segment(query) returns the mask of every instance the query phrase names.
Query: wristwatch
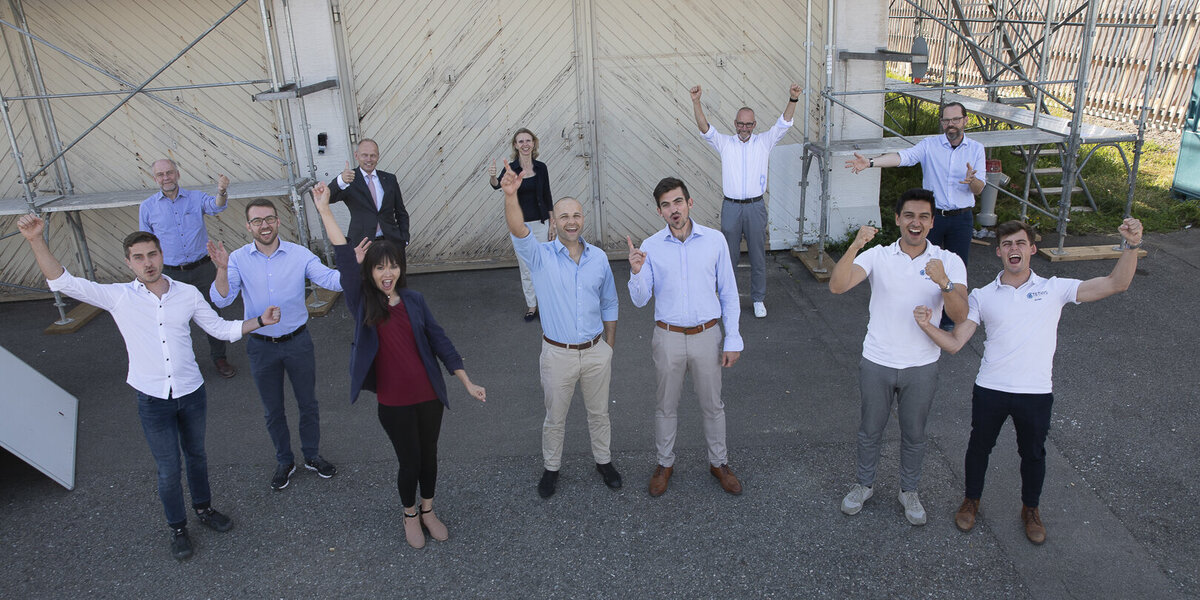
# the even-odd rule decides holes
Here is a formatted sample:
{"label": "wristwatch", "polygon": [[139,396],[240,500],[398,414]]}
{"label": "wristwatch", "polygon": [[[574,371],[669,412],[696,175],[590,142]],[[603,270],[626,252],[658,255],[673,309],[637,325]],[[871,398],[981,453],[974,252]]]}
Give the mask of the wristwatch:
{"label": "wristwatch", "polygon": [[955,289],[955,285],[952,281],[948,281],[946,285],[940,289],[944,293],[950,293]]}
{"label": "wristwatch", "polygon": [[869,158],[869,168],[873,168],[875,166],[874,164],[874,160],[873,158]]}

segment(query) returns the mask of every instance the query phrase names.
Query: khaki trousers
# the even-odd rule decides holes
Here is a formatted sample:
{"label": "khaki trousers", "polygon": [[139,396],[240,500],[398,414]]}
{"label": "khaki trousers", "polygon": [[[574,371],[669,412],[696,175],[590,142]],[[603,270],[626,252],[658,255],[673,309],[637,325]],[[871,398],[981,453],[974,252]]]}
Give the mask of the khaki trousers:
{"label": "khaki trousers", "polygon": [[657,407],[655,420],[656,446],[659,464],[665,467],[673,466],[675,455],[673,451],[677,427],[677,411],[686,372],[690,371],[696,396],[700,407],[710,463],[715,467],[727,463],[726,430],[724,407],[721,398],[721,346],[723,338],[721,328],[713,327],[699,334],[687,335],[654,327],[652,339],[652,355],[657,373]]}
{"label": "khaki trousers", "polygon": [[572,350],[555,346],[543,340],[539,363],[546,410],[542,436],[544,469],[558,472],[561,462],[566,417],[578,383],[582,393],[586,410],[593,457],[598,465],[611,462],[610,446],[611,430],[608,407],[613,349],[603,341],[585,350]]}

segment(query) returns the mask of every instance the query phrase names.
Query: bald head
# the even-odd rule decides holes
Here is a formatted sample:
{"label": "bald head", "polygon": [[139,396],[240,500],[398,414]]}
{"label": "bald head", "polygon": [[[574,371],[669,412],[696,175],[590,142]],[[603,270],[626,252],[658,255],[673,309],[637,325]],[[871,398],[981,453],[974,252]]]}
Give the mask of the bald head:
{"label": "bald head", "polygon": [[168,198],[174,199],[178,193],[178,181],[179,175],[177,165],[173,160],[164,158],[157,160],[152,163],[152,175],[161,192]]}
{"label": "bald head", "polygon": [[565,245],[573,246],[578,243],[584,224],[583,208],[580,202],[572,197],[561,197],[554,203],[552,217],[552,221],[556,229],[556,233],[560,241]]}

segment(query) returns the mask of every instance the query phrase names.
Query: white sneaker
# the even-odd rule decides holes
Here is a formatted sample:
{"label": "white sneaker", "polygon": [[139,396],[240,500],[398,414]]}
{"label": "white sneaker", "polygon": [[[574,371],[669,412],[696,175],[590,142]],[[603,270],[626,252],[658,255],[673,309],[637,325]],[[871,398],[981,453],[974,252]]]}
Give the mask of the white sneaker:
{"label": "white sneaker", "polygon": [[753,305],[754,314],[756,318],[763,318],[767,316],[767,313],[764,302],[754,302]]}
{"label": "white sneaker", "polygon": [[926,512],[921,504],[918,496],[918,492],[914,491],[906,492],[901,491],[898,496],[898,500],[903,506],[905,510],[905,516],[911,525],[924,525],[926,522]]}
{"label": "white sneaker", "polygon": [[844,498],[841,505],[842,512],[848,515],[854,515],[861,511],[866,500],[872,497],[873,493],[872,487],[864,486],[860,484],[856,484]]}

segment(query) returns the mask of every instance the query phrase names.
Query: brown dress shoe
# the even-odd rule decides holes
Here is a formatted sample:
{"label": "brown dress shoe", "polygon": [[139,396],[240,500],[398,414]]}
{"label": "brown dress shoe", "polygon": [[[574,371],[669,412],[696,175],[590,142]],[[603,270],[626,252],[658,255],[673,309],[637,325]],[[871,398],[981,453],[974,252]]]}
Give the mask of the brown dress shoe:
{"label": "brown dress shoe", "polygon": [[1030,542],[1036,545],[1040,545],[1045,541],[1046,531],[1044,526],[1041,521],[1039,511],[1037,507],[1033,507],[1023,506],[1021,516],[1024,523],[1025,531],[1026,535]]}
{"label": "brown dress shoe", "polygon": [[214,364],[220,376],[224,378],[231,378],[235,376],[238,370],[224,358],[219,358],[214,361]]}
{"label": "brown dress shoe", "polygon": [[661,496],[667,489],[669,480],[673,471],[673,467],[665,467],[657,464],[655,471],[650,480],[649,485],[649,494],[653,497]]}
{"label": "brown dress shoe", "polygon": [[719,480],[722,487],[726,492],[735,495],[740,495],[742,492],[742,486],[727,464],[722,464],[720,467],[710,466],[710,473]]}
{"label": "brown dress shoe", "polygon": [[977,513],[979,509],[980,499],[965,498],[955,514],[955,524],[962,532],[968,532],[972,530],[975,525]]}

